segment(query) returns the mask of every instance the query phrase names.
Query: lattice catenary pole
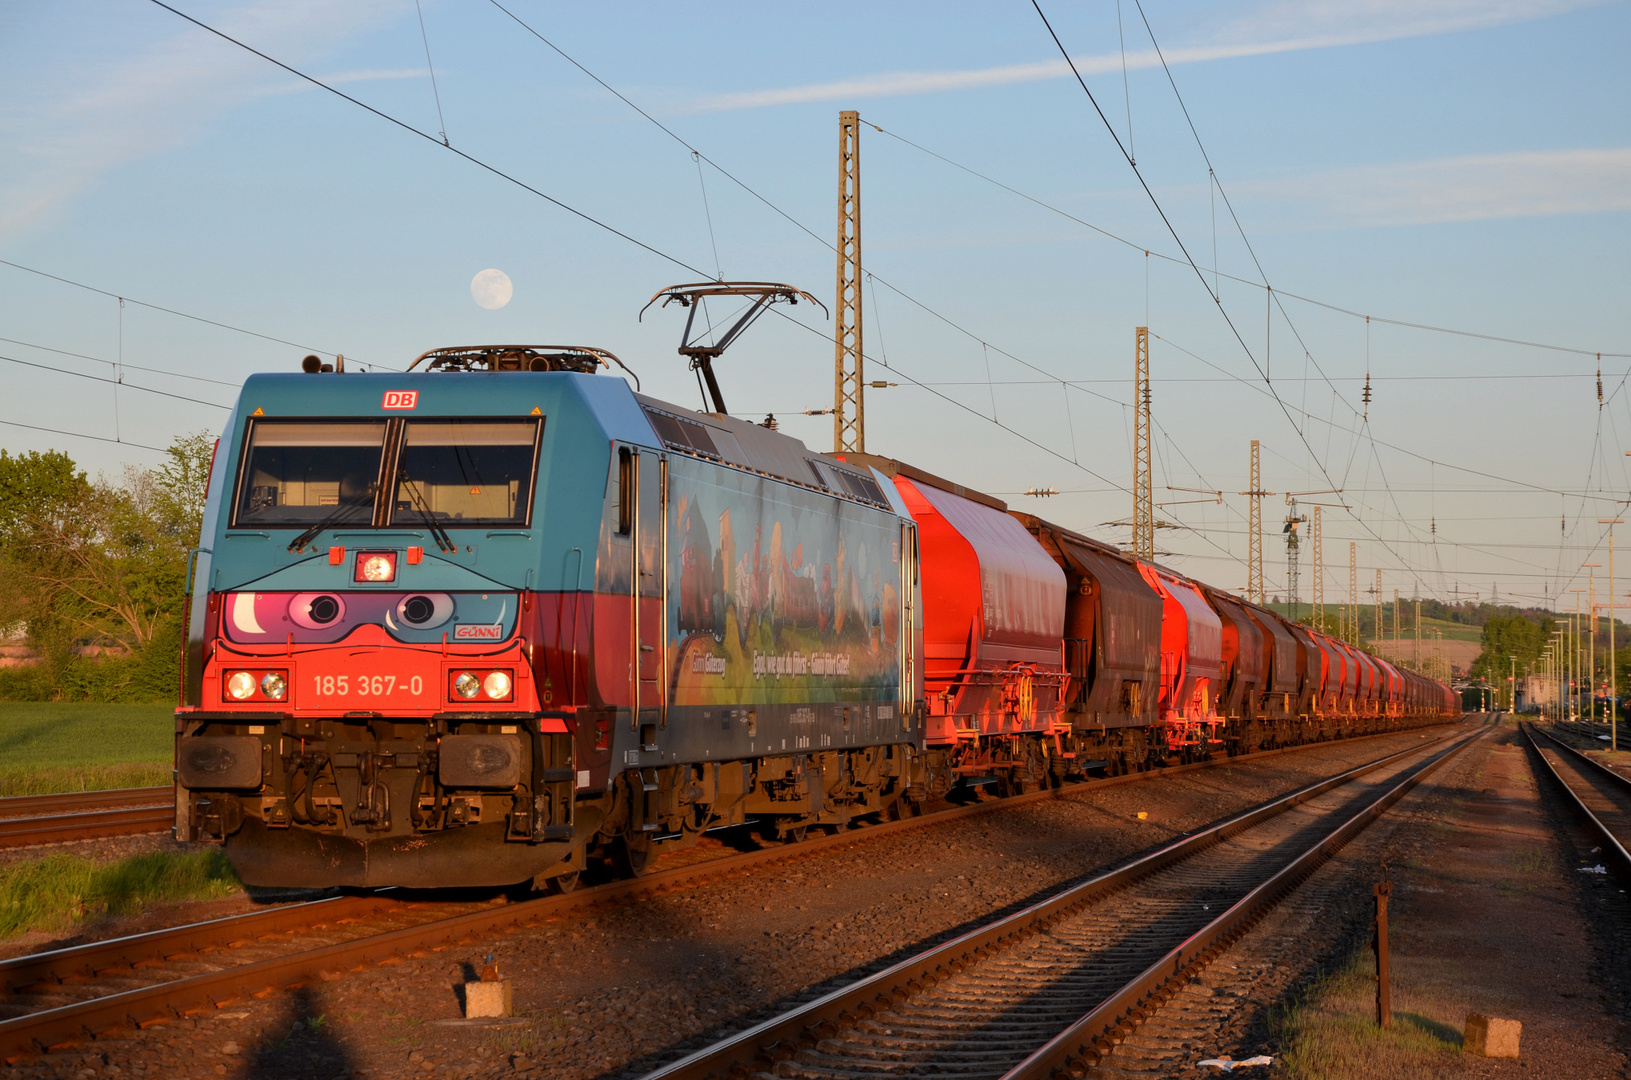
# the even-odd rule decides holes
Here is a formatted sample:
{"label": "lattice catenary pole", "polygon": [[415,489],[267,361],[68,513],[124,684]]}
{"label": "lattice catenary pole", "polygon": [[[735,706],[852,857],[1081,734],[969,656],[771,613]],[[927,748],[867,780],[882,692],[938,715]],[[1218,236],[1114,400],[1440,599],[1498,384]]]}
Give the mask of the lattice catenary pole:
{"label": "lattice catenary pole", "polygon": [[1375,583],[1372,590],[1374,602],[1374,639],[1379,643],[1383,635],[1382,575],[1380,568],[1375,568]]}
{"label": "lattice catenary pole", "polygon": [[1259,440],[1253,439],[1250,446],[1250,490],[1241,493],[1250,497],[1248,573],[1248,599],[1261,605],[1266,601],[1263,582],[1261,515],[1261,499],[1266,493],[1262,491],[1260,481]]}
{"label": "lattice catenary pole", "polygon": [[1393,648],[1392,657],[1402,663],[1402,653],[1400,641],[1401,632],[1400,603],[1400,593],[1398,589],[1394,589],[1393,606]]}
{"label": "lattice catenary pole", "polygon": [[1151,403],[1148,327],[1137,327],[1135,333],[1134,511],[1133,516],[1133,543],[1135,556],[1146,563],[1154,560],[1154,530],[1151,455]]}
{"label": "lattice catenary pole", "polygon": [[1350,613],[1347,639],[1350,643],[1357,644],[1359,636],[1359,615],[1358,610],[1359,596],[1357,586],[1357,544],[1350,541],[1349,609]]}
{"label": "lattice catenary pole", "polygon": [[840,112],[835,347],[834,452],[865,453],[862,316],[861,227],[859,179],[859,120],[857,111]]}
{"label": "lattice catenary pole", "polygon": [[1312,563],[1312,591],[1311,602],[1313,610],[1313,623],[1323,630],[1323,601],[1322,513],[1320,507],[1316,505],[1313,510],[1311,525]]}
{"label": "lattice catenary pole", "polygon": [[1413,668],[1418,672],[1422,671],[1421,654],[1421,603],[1418,597],[1415,601],[1415,634],[1413,658]]}

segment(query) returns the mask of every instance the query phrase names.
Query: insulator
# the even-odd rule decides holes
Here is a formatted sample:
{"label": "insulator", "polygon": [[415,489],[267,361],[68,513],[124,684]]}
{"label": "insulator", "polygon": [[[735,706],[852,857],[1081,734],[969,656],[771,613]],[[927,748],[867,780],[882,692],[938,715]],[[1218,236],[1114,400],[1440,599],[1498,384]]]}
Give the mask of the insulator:
{"label": "insulator", "polygon": [[1362,394],[1362,402],[1367,405],[1372,402],[1372,392],[1370,380],[1370,375],[1367,371],[1366,379]]}

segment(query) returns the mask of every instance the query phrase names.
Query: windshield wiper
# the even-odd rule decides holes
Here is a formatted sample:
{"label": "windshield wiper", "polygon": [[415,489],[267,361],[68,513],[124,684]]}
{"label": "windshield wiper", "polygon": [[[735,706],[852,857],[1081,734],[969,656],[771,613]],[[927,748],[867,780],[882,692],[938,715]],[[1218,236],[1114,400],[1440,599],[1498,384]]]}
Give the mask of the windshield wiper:
{"label": "windshield wiper", "polygon": [[403,486],[407,488],[411,497],[411,506],[421,518],[437,543],[439,548],[445,553],[453,553],[457,551],[457,546],[432,514],[416,483],[404,475],[400,478]]}
{"label": "windshield wiper", "polygon": [[288,546],[289,551],[297,554],[302,552],[306,545],[314,539],[324,530],[340,522],[342,518],[361,508],[364,504],[347,502],[339,504],[333,511],[298,535]]}

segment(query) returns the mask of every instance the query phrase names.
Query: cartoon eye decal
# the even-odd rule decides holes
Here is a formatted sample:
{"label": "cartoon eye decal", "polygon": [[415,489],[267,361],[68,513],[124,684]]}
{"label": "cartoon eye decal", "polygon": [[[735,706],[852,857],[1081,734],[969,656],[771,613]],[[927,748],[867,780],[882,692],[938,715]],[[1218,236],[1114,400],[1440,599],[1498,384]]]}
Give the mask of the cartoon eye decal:
{"label": "cartoon eye decal", "polygon": [[245,635],[261,635],[266,633],[256,618],[256,594],[252,592],[231,593],[228,602],[228,611],[233,628]]}
{"label": "cartoon eye decal", "polygon": [[336,594],[324,593],[300,593],[291,599],[288,611],[290,619],[303,628],[315,630],[322,629],[343,618],[345,613],[344,600]]}
{"label": "cartoon eye decal", "polygon": [[442,624],[452,617],[454,610],[454,601],[450,595],[444,593],[422,594],[407,595],[396,605],[395,614],[400,625],[417,629],[429,629]]}

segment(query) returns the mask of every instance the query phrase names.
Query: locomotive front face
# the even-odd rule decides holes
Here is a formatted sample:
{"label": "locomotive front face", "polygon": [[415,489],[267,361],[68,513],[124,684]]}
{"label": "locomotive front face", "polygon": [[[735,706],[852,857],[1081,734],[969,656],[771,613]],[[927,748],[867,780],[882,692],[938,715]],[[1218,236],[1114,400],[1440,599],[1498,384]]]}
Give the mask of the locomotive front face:
{"label": "locomotive front face", "polygon": [[177,714],[177,836],[223,839],[243,879],[251,884],[354,885],[506,884],[540,873],[567,856],[573,834],[571,740],[536,634],[544,608],[560,612],[566,550],[593,551],[609,447],[604,428],[622,385],[577,374],[260,376],[250,379],[217,451],[191,603],[185,699]]}

